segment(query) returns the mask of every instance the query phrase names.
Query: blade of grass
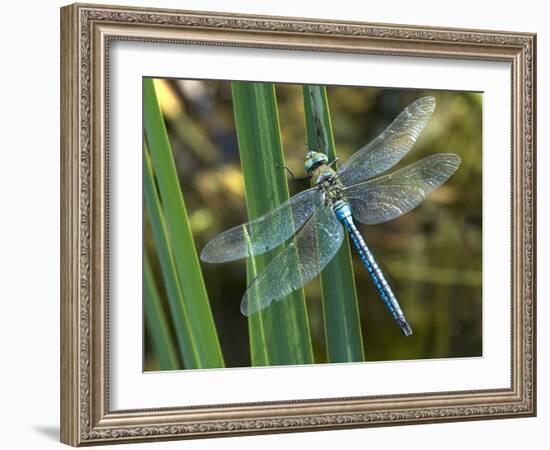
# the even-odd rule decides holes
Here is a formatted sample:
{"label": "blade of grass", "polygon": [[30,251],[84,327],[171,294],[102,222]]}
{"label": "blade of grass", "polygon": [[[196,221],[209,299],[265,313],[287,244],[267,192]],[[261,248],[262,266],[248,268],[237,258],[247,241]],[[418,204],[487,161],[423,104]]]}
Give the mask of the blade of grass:
{"label": "blade of grass", "polygon": [[[328,362],[343,362],[364,361],[363,341],[361,332],[361,328],[349,241],[346,237],[341,248],[333,259],[326,267],[321,274],[324,323]],[[324,86],[303,85],[304,106],[306,121],[307,143],[309,149],[325,153],[331,162],[336,158],[336,154],[326,90]]]}
{"label": "blade of grass", "polygon": [[[270,357],[268,349],[269,344],[265,329],[266,325],[263,315],[260,313],[252,316],[248,318],[249,330],[249,344],[251,359],[251,364],[254,366],[266,366],[270,365]],[[258,270],[255,258],[250,258],[247,262],[247,278],[248,284],[258,276]],[[251,245],[249,237],[245,231],[245,237],[247,241],[247,248],[251,249]]]}
{"label": "blade of grass", "polygon": [[152,163],[158,185],[158,190],[162,205],[177,272],[183,296],[189,314],[191,331],[203,368],[216,368],[224,366],[222,353],[205,286],[181,190],[169,141],[152,79],[143,78],[143,91],[144,125],[147,142],[150,150]]}
{"label": "blade of grass", "polygon": [[172,340],[166,316],[162,308],[161,302],[147,255],[144,253],[143,268],[143,284],[145,325],[150,333],[152,340],[152,346],[155,354],[159,362],[160,370],[176,370],[182,368],[178,359],[174,344]]}
{"label": "blade of grass", "polygon": [[175,263],[172,253],[163,212],[154,179],[152,164],[147,144],[144,142],[143,163],[143,187],[146,210],[150,219],[156,251],[159,258],[165,288],[177,338],[179,352],[186,369],[202,368],[203,365],[192,335],[189,315],[184,300],[178,277]]}
{"label": "blade of grass", "polygon": [[[285,172],[274,85],[267,83],[232,82],[233,105],[244,181],[248,215],[251,220],[275,208],[288,199],[289,195]],[[307,364],[313,362],[313,355],[309,325],[303,291],[299,289],[282,300],[273,303],[270,307],[249,317],[249,331],[252,365],[262,365]],[[266,266],[270,257],[263,255],[255,258],[253,264],[249,262],[247,272],[249,281]]]}

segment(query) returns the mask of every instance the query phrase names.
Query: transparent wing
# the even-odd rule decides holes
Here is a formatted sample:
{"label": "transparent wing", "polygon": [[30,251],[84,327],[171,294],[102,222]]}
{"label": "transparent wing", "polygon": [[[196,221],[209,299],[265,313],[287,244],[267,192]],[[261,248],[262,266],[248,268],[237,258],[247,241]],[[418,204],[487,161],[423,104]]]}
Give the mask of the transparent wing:
{"label": "transparent wing", "polygon": [[342,226],[331,209],[327,207],[320,207],[299,232],[294,240],[278,255],[273,259],[251,284],[243,297],[241,304],[241,312],[245,315],[249,315],[267,307],[274,301],[282,298],[305,284],[319,274],[322,270],[334,256],[342,244],[344,233]]}
{"label": "transparent wing", "polygon": [[223,232],[208,242],[201,252],[201,258],[204,262],[216,263],[234,260],[264,253],[278,246],[288,239],[300,229],[305,222],[321,204],[321,197],[318,189],[308,189],[297,194],[272,211],[254,220]]}
{"label": "transparent wing", "polygon": [[345,186],[350,186],[366,180],[387,170],[401,160],[414,144],[430,118],[435,108],[435,97],[423,97],[410,104],[385,130],[372,141],[358,151],[343,164],[339,171],[340,179]]}
{"label": "transparent wing", "polygon": [[416,207],[434,190],[442,184],[454,173],[461,163],[459,155],[442,153],[427,157],[393,173],[343,189],[351,205],[353,216],[365,224],[375,224],[387,221],[402,215]]}

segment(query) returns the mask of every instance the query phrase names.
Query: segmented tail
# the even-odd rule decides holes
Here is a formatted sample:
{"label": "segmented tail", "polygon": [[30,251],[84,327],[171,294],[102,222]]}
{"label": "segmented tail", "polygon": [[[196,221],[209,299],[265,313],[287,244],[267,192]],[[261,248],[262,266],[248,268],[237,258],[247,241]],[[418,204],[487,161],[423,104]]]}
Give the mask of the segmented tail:
{"label": "segmented tail", "polygon": [[347,202],[342,201],[335,204],[334,211],[338,218],[345,226],[357,251],[373,280],[380,296],[386,305],[392,316],[406,337],[412,335],[412,330],[403,313],[396,298],[391,289],[362,236],[356,227],[351,214],[351,210]]}

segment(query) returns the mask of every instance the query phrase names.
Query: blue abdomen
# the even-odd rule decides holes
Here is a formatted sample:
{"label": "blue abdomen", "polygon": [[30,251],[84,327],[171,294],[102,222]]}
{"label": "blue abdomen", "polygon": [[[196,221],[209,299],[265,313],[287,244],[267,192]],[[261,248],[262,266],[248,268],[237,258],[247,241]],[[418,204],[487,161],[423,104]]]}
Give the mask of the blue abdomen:
{"label": "blue abdomen", "polygon": [[333,206],[333,209],[340,222],[345,226],[356,249],[360,257],[372,278],[378,291],[380,296],[395,320],[398,324],[406,336],[412,335],[412,330],[407,321],[401,309],[397,300],[378,265],[360,233],[356,227],[352,217],[351,209],[349,203],[344,200],[337,200]]}

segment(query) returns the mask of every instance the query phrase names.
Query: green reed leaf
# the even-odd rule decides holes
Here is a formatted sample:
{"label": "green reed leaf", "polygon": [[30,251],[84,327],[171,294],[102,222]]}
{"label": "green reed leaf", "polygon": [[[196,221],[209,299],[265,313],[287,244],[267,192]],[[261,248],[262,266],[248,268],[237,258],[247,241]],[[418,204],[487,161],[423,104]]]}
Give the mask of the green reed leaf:
{"label": "green reed leaf", "polygon": [[[233,104],[245,190],[248,215],[251,220],[260,216],[277,207],[289,197],[285,172],[274,84],[264,83],[232,82]],[[249,331],[252,365],[276,365],[313,363],[313,356],[308,318],[303,291],[299,289],[282,300],[273,303],[270,307],[249,317]],[[261,255],[248,262],[247,272],[249,281],[266,266],[270,259],[269,255]]]}
{"label": "green reed leaf", "polygon": [[179,352],[186,369],[201,368],[201,362],[196,345],[193,338],[189,314],[184,300],[172,251],[167,228],[154,177],[150,155],[147,144],[145,142],[143,156],[143,187],[145,202],[145,208],[150,220],[156,250],[159,260],[163,279],[168,299],[168,303],[173,321],[177,339]]}
{"label": "green reed leaf", "polygon": [[155,354],[158,358],[160,370],[175,370],[181,368],[170,332],[167,318],[162,306],[160,298],[147,255],[144,253],[143,280],[143,288],[145,325],[151,337],[152,346]]}
{"label": "green reed leaf", "polygon": [[151,155],[151,159],[166,226],[169,241],[181,290],[189,317],[190,332],[196,347],[196,352],[201,368],[219,368],[225,365],[201,270],[182,193],[180,187],[172,152],[152,79],[144,77],[143,84],[144,129]]}
{"label": "green reed leaf", "polygon": [[[347,236],[341,248],[331,262],[326,266],[321,275],[322,296],[327,355],[328,362],[351,362],[364,360],[364,352],[352,261],[349,241]],[[331,162],[336,158],[336,154],[326,90],[324,86],[303,85],[304,106],[306,121],[307,143],[309,149],[325,153]]]}

